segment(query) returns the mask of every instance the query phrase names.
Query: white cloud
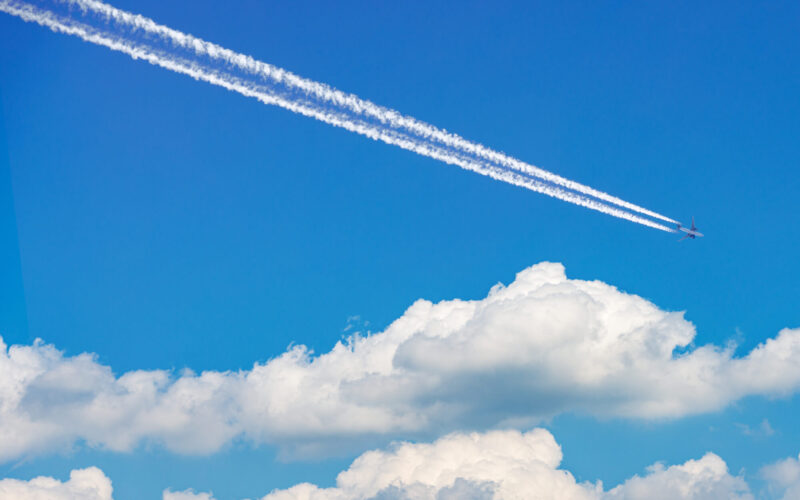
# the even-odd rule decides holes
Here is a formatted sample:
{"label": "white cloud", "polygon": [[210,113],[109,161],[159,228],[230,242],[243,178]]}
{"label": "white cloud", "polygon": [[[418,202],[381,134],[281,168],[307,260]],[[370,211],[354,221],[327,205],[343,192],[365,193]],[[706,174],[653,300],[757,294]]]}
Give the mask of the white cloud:
{"label": "white cloud", "polygon": [[[401,444],[390,451],[372,451],[365,453],[355,460],[349,469],[338,476],[336,488],[330,498],[355,499],[403,495],[419,498],[436,498],[441,493],[453,493],[453,489],[470,490],[474,493],[484,492],[488,499],[498,495],[502,498],[551,498],[555,491],[561,499],[589,499],[596,487],[577,484],[570,473],[557,469],[562,457],[561,449],[551,434],[542,428],[522,434],[517,431],[494,431],[486,433],[454,434],[443,437],[431,444]],[[268,494],[267,499],[280,498]],[[544,496],[537,492],[547,492]]]}
{"label": "white cloud", "polygon": [[769,419],[764,418],[757,428],[752,428],[748,425],[740,423],[735,424],[741,431],[745,435],[755,437],[769,437],[775,434],[775,431],[772,427],[768,420]]}
{"label": "white cloud", "polygon": [[783,500],[796,500],[800,499],[800,456],[797,458],[788,458],[763,467],[761,471],[761,475],[768,483],[770,491],[774,494],[776,499],[780,495]]}
{"label": "white cloud", "polygon": [[280,356],[246,371],[172,374],[166,371],[135,371],[116,376],[89,354],[70,357],[39,341],[29,346],[0,346],[0,461],[73,445],[77,440],[111,450],[130,450],[143,440],[157,442],[178,453],[210,453],[236,438],[278,444],[296,450],[310,450],[346,436],[351,443],[364,436],[439,433],[457,429],[528,427],[563,411],[644,419],[677,417],[716,410],[746,395],[786,395],[800,388],[800,330],[784,330],[743,357],[735,358],[732,349],[708,345],[692,348],[696,330],[679,312],[665,312],[646,300],[603,283],[567,279],[560,264],[544,263],[522,271],[508,287],[496,285],[483,300],[418,301],[383,332],[338,343],[330,352],[316,356],[304,346],[294,346]]}
{"label": "white cloud", "polygon": [[494,431],[483,434],[451,434],[430,444],[401,444],[389,451],[370,451],[357,458],[349,469],[339,474],[334,488],[321,488],[307,483],[269,493],[261,500],[351,500],[382,499],[439,500],[447,498],[505,500],[583,499],[590,500],[753,500],[748,487],[743,478],[730,475],[724,460],[710,452],[702,458],[666,468],[659,464],[650,467],[647,476],[636,476],[609,491],[604,491],[601,483],[577,483],[570,473],[558,468],[562,457],[560,448],[550,433],[540,428],[526,433],[511,431]]}
{"label": "white cloud", "polygon": [[73,470],[68,481],[62,482],[50,477],[37,477],[28,481],[13,479],[0,479],[0,500],[112,500],[112,487],[111,482],[99,468],[91,467],[85,469]]}
{"label": "white cloud", "polygon": [[752,499],[749,488],[743,478],[730,475],[726,464],[720,457],[712,453],[708,453],[699,460],[690,460],[681,465],[676,465],[666,468],[661,464],[655,464],[649,468],[649,474],[644,477],[635,476],[607,493],[604,498],[608,500],[739,500]]}
{"label": "white cloud", "polygon": [[162,500],[215,500],[212,494],[208,492],[195,492],[191,489],[180,491],[172,491],[169,489],[165,489],[162,494]]}
{"label": "white cloud", "polygon": [[[308,482],[268,493],[262,500],[463,500],[692,500],[754,500],[744,477],[731,475],[725,462],[717,455],[709,453],[696,460],[689,460],[682,464],[669,466],[658,463],[648,467],[645,476],[636,475],[607,491],[600,482],[577,482],[570,472],[560,467],[563,452],[551,433],[541,428],[523,432],[511,430],[476,433],[452,433],[429,443],[399,442],[385,449],[365,452],[336,477],[336,486],[324,489]],[[51,478],[41,477],[26,481],[10,479],[0,480],[0,500],[84,500],[111,500],[111,482],[98,468],[72,471],[70,480],[63,483]],[[761,473],[771,486],[766,498],[796,499],[800,482],[800,459],[789,458],[764,467]],[[189,490],[174,492],[168,489],[163,492],[163,500],[214,500],[213,494]]]}

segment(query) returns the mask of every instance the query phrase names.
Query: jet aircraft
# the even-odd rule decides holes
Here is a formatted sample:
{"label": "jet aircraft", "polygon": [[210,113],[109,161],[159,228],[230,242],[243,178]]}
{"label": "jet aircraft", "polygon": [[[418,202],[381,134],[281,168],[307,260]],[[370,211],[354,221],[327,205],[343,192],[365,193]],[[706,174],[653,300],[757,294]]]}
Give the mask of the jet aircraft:
{"label": "jet aircraft", "polygon": [[695,225],[694,217],[692,217],[692,223],[691,228],[687,228],[683,227],[679,222],[677,225],[677,230],[687,233],[684,237],[677,241],[682,241],[685,239],[690,238],[694,239],[697,237],[703,237],[704,235],[698,231]]}

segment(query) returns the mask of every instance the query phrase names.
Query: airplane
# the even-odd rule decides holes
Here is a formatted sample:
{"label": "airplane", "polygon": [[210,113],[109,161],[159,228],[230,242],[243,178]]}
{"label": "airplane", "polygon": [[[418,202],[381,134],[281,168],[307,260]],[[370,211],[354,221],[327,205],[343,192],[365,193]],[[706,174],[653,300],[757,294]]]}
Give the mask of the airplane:
{"label": "airplane", "polygon": [[703,237],[704,235],[698,231],[695,225],[694,217],[692,217],[692,224],[690,229],[684,228],[679,222],[677,225],[677,230],[687,233],[684,237],[677,241],[682,241],[685,239],[690,238],[694,239],[697,237]]}

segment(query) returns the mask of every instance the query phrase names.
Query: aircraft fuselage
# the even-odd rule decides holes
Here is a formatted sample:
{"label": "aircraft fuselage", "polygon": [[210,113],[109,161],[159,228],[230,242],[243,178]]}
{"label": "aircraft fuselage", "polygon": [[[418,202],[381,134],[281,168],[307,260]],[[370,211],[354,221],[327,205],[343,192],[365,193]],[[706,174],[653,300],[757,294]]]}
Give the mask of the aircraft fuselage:
{"label": "aircraft fuselage", "polygon": [[704,235],[698,231],[695,227],[690,228],[686,228],[678,224],[677,227],[678,230],[687,233],[686,237],[688,237],[694,239],[697,237],[703,237]]}

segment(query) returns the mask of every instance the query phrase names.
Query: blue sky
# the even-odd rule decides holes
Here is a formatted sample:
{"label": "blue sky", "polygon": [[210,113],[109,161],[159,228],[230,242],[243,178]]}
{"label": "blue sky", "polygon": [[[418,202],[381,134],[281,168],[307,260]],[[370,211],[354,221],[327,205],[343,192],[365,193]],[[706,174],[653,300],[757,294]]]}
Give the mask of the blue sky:
{"label": "blue sky", "polygon": [[[517,272],[543,260],[563,263],[570,278],[599,280],[645,298],[665,310],[682,311],[697,328],[697,345],[737,341],[743,355],[784,327],[800,327],[799,178],[800,54],[796,29],[800,8],[792,3],[553,4],[456,2],[376,4],[369,2],[236,3],[119,1],[116,6],[390,107],[568,177],[686,222],[694,215],[706,238],[677,244],[678,238],[516,188],[340,130],[4,15],[0,17],[0,167],[0,333],[7,344],[30,344],[37,336],[71,356],[90,351],[118,374],[139,369],[239,370],[280,355],[294,342],[324,354],[343,336],[348,325],[379,333],[418,299],[481,299],[496,282],[510,283]],[[566,414],[544,424],[564,448],[564,466],[579,478],[614,485],[654,462],[681,463],[711,450],[753,479],[760,465],[799,453],[800,433],[791,417],[800,411],[800,400],[792,395],[775,400],[757,396],[740,400],[719,411],[673,420],[641,421]],[[96,464],[113,480],[116,499],[156,496],[165,488],[213,490],[217,498],[253,497],[306,480],[326,486],[364,449],[336,457],[283,462],[274,447],[237,443],[209,456],[188,457],[153,446],[122,454],[88,447],[0,464],[0,477],[66,476],[70,469]],[[766,418],[775,434],[748,437],[737,423],[755,428]]]}

